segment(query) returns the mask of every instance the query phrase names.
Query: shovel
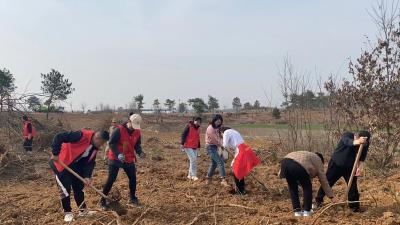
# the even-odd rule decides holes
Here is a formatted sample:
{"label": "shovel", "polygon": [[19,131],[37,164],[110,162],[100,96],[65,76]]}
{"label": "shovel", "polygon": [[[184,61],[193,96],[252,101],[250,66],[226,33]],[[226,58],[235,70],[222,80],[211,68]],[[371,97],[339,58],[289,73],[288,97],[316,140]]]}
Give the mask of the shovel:
{"label": "shovel", "polygon": [[357,154],[356,159],[354,163],[352,171],[351,176],[347,185],[345,194],[344,199],[346,201],[348,201],[348,195],[352,184],[354,179],[355,174],[357,170],[358,165],[361,155],[363,148],[364,145],[362,143],[359,147]]}
{"label": "shovel", "polygon": [[[66,169],[69,172],[77,178],[84,183],[86,183],[86,180],[83,178],[69,167],[61,161],[59,160],[54,160],[52,161],[56,162]],[[111,200],[111,199],[98,189],[91,184],[88,185],[88,186],[98,193],[100,196],[106,199]]]}

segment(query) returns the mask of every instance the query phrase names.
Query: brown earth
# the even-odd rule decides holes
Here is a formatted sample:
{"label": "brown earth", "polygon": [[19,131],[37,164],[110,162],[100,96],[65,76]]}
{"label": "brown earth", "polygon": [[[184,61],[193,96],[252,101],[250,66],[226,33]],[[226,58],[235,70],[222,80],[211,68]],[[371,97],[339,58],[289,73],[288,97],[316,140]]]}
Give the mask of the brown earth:
{"label": "brown earth", "polygon": [[[211,186],[205,186],[204,178],[210,161],[203,148],[198,159],[200,180],[196,182],[187,181],[188,161],[186,155],[178,150],[179,142],[179,131],[185,125],[180,123],[188,118],[175,118],[171,116],[164,119],[164,125],[155,125],[152,118],[145,120],[143,131],[143,149],[147,154],[147,159],[139,159],[137,164],[138,188],[138,196],[145,206],[140,209],[128,205],[128,183],[126,175],[121,172],[113,188],[120,190],[122,199],[118,208],[119,217],[111,212],[101,212],[99,208],[99,196],[89,188],[85,190],[88,207],[93,210],[99,210],[95,217],[87,218],[79,218],[71,224],[117,224],[116,219],[120,218],[122,224],[310,224],[317,217],[296,219],[292,217],[291,205],[285,180],[278,179],[277,174],[279,163],[266,149],[271,149],[271,141],[256,139],[247,140],[251,146],[255,147],[263,163],[255,169],[258,178],[267,184],[268,191],[263,191],[257,183],[250,177],[246,180],[249,194],[243,197],[229,194],[227,189],[221,187],[216,178]],[[47,163],[48,156],[43,152],[43,148],[36,148],[33,155],[26,155],[20,147],[20,143],[12,144],[4,145],[10,149],[8,156],[8,164],[0,169],[0,224],[64,224],[56,183]],[[394,172],[388,177],[378,176],[376,172],[367,169],[365,174],[359,181],[361,200],[366,201],[362,207],[362,213],[354,214],[341,205],[330,208],[318,219],[317,224],[400,224],[400,198],[399,194],[400,172]],[[65,128],[78,129],[84,127],[103,128],[112,115],[61,115]],[[107,170],[101,153],[97,158],[97,163],[94,175],[95,186],[100,188],[106,179]],[[343,198],[344,182],[342,181],[333,189],[339,197]],[[315,179],[314,190],[318,187]]]}

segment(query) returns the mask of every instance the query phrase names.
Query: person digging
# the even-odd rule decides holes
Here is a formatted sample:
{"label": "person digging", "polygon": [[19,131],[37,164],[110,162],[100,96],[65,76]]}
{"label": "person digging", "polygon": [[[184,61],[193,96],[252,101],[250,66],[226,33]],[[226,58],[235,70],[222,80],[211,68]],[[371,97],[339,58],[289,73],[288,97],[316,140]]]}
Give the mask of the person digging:
{"label": "person digging", "polygon": [[224,149],[231,149],[234,153],[234,158],[231,164],[234,176],[234,180],[236,187],[233,191],[240,195],[245,195],[248,193],[245,189],[245,177],[251,173],[252,169],[260,163],[260,161],[256,155],[253,151],[244,141],[244,140],[238,131],[235,130],[228,127],[221,127],[220,131],[223,135],[223,143],[222,145]]}
{"label": "person digging", "polygon": [[[96,131],[82,129],[81,131],[59,133],[54,137],[52,145],[52,155],[49,162],[50,167],[54,172],[56,181],[59,188],[62,206],[65,214],[64,219],[65,222],[72,222],[74,218],[71,207],[70,199],[71,187],[73,191],[75,202],[79,208],[79,212],[78,216],[85,216],[94,213],[86,210],[85,198],[83,190],[85,186],[91,186],[92,182],[92,175],[95,165],[95,160],[98,150],[106,143],[109,138],[109,133],[105,131]],[[75,175],[71,173],[68,169],[83,178],[84,182]],[[69,166],[66,170],[65,166]]]}
{"label": "person digging", "polygon": [[[348,201],[353,202],[348,204],[349,208],[354,212],[360,212],[359,194],[357,184],[357,177],[360,176],[367,156],[371,134],[367,131],[360,131],[356,133],[347,132],[343,134],[330,160],[326,174],[329,184],[331,187],[342,177],[344,178],[347,184],[352,176],[352,172],[356,159],[359,147],[358,146],[362,145],[361,153],[358,165],[355,165],[357,168],[355,175],[348,190]],[[316,209],[321,208],[325,194],[324,190],[320,188],[317,195],[315,204],[313,208]]]}
{"label": "person digging", "polygon": [[[103,193],[107,196],[111,190],[112,186],[116,179],[120,168],[124,170],[129,180],[130,198],[130,202],[137,207],[141,206],[136,194],[136,167],[135,165],[137,153],[141,158],[145,158],[146,154],[142,151],[141,142],[141,135],[140,124],[142,120],[141,116],[137,114],[132,114],[127,122],[121,125],[118,125],[111,135],[109,142],[110,151],[108,151],[108,167],[109,171],[107,180],[103,188]],[[100,202],[103,210],[109,210],[109,202],[103,197]]]}
{"label": "person digging", "polygon": [[[312,183],[311,178],[318,177],[322,187],[325,191],[332,202],[336,202],[336,199],[328,182],[324,170],[324,159],[322,155],[323,154],[304,151],[295,151],[297,152],[292,152],[285,156],[281,163],[281,169],[279,173],[279,178],[286,178],[289,189],[293,209],[295,217],[302,217],[300,216],[308,217],[312,215]],[[303,192],[303,211],[300,204],[298,186],[301,185]]]}

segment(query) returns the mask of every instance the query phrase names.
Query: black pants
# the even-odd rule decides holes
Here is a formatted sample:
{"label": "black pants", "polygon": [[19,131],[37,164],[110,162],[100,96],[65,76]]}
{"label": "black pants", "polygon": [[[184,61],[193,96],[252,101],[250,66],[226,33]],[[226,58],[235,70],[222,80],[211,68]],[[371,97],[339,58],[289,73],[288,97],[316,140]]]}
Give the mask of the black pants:
{"label": "black pants", "polygon": [[[343,168],[338,166],[332,161],[330,161],[328,167],[326,174],[328,181],[328,182],[331,187],[342,177],[345,179],[346,183],[347,184],[350,178],[352,170],[352,168]],[[359,201],[359,194],[357,186],[357,178],[355,175],[351,186],[349,192],[348,197],[349,201]],[[316,198],[316,202],[321,203],[323,202],[323,199],[325,195],[325,193],[321,187],[319,190]],[[360,206],[360,203],[352,203],[348,206],[354,210],[359,210]]]}
{"label": "black pants", "polygon": [[[81,206],[81,210],[86,208],[86,204],[82,202],[84,202],[84,194],[83,190],[84,186],[83,182],[81,181],[77,178],[67,171],[64,170],[64,171],[57,175],[56,174],[56,179],[59,189],[62,205],[64,212],[72,212],[70,198],[71,188],[72,188],[74,196],[75,201],[78,207]],[[82,171],[79,169],[75,169],[73,170],[82,176]]]}
{"label": "black pants", "polygon": [[30,139],[30,140],[26,138],[25,139],[23,143],[23,146],[26,151],[32,151],[33,145],[33,138]]}
{"label": "black pants", "polygon": [[237,179],[235,175],[232,176],[234,176],[235,186],[236,184],[236,189],[239,194],[244,194],[246,193],[245,188],[245,181],[243,177],[241,180]]}
{"label": "black pants", "polygon": [[[135,164],[133,163],[128,164],[116,165],[110,162],[109,163],[109,172],[107,181],[103,188],[103,192],[106,196],[110,192],[111,188],[117,177],[120,168],[124,168],[123,169],[128,177],[129,181],[129,185],[130,193],[131,200],[137,200],[136,193],[136,171]],[[106,199],[102,199],[103,203]]]}
{"label": "black pants", "polygon": [[293,209],[295,211],[301,211],[299,196],[298,185],[299,183],[303,190],[303,209],[306,211],[310,211],[312,206],[312,185],[310,177],[306,170],[300,164],[295,161],[291,159],[283,159],[281,162],[281,172],[285,177],[287,181],[291,198]]}

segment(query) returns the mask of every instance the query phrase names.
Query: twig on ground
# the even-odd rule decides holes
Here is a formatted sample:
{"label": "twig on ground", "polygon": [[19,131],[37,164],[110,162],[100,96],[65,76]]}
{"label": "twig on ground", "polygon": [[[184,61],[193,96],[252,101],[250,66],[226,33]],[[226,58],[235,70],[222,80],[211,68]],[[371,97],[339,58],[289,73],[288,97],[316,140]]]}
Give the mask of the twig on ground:
{"label": "twig on ground", "polygon": [[148,208],[142,212],[142,213],[135,221],[132,225],[135,225],[139,223],[139,222],[142,218],[150,209],[150,207],[146,207]]}
{"label": "twig on ground", "polygon": [[323,209],[322,207],[321,211],[316,217],[313,221],[311,225],[314,225],[316,223],[320,216],[322,216],[324,212],[328,210],[329,209],[334,206],[343,204],[358,203],[362,203],[371,202],[369,201],[342,201],[344,202],[333,203],[326,205]]}
{"label": "twig on ground", "polygon": [[[247,209],[251,210],[255,210],[259,211],[258,210],[257,208],[254,208],[246,206],[234,204],[217,204],[212,206],[219,206],[223,207],[226,206],[231,207],[235,207]],[[209,207],[211,207],[210,205]]]}
{"label": "twig on ground", "polygon": [[206,212],[204,212],[199,214],[189,223],[186,225],[191,225],[195,224],[195,222],[199,220],[200,217],[209,213],[208,211]]}
{"label": "twig on ground", "polygon": [[111,221],[106,225],[110,225],[115,222],[115,220],[113,220]]}
{"label": "twig on ground", "polygon": [[[78,210],[78,214],[79,212],[84,204],[85,204],[85,201],[84,201],[79,205]],[[73,220],[69,222],[68,225],[72,224],[75,220]]]}
{"label": "twig on ground", "polygon": [[196,202],[196,200],[195,196],[187,195],[189,194],[184,193],[185,197],[186,197],[194,202]]}
{"label": "twig on ground", "polygon": [[214,199],[213,209],[214,223],[216,225],[217,225],[216,209],[216,200],[218,195],[216,195]]}
{"label": "twig on ground", "polygon": [[259,224],[263,224],[262,223],[266,217],[265,215],[259,222]]}
{"label": "twig on ground", "polygon": [[375,204],[375,207],[379,206],[378,205],[378,203],[375,197],[369,192],[369,194],[373,200]]}
{"label": "twig on ground", "polygon": [[101,223],[102,224],[103,224],[100,220],[104,218],[109,216],[110,215],[105,215],[103,216],[102,216],[94,220],[91,224],[93,224],[97,222]]}
{"label": "twig on ground", "polygon": [[112,212],[112,213],[115,217],[117,219],[115,219],[117,223],[117,225],[123,225],[122,221],[120,217],[117,212],[113,211]]}

